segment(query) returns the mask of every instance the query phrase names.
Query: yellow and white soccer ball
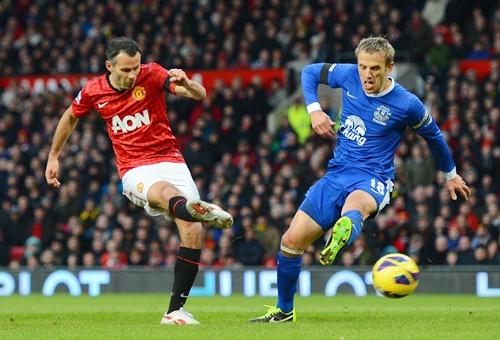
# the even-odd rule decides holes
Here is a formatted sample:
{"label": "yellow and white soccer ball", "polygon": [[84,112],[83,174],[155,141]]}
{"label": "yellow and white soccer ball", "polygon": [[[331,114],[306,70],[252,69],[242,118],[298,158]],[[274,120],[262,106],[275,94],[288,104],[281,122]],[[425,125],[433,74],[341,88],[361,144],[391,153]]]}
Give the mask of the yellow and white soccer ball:
{"label": "yellow and white soccer ball", "polygon": [[386,255],[380,258],[375,264],[372,271],[373,277],[373,284],[376,290],[385,296],[391,298],[401,298],[406,296],[413,292],[418,285],[419,281],[419,269],[416,263],[411,258],[406,255],[398,253]]}

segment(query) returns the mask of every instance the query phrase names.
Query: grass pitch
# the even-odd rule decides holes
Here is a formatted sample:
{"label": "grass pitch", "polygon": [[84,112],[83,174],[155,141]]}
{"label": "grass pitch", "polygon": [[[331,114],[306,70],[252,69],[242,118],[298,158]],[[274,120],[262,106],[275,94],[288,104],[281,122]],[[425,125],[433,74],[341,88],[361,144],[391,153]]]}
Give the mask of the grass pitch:
{"label": "grass pitch", "polygon": [[248,298],[240,296],[205,298],[190,298],[186,307],[203,324],[198,326],[160,326],[159,322],[168,303],[168,294],[108,294],[98,297],[73,297],[66,295],[58,295],[49,298],[38,295],[4,297],[0,298],[0,339],[36,338],[41,339],[243,339],[427,339],[500,339],[500,299],[487,299],[470,296],[446,295],[415,295],[396,300],[372,296],[361,298],[348,295],[334,297],[314,296],[296,299],[297,324],[249,324],[245,320],[263,314],[266,310],[264,304],[273,305],[276,299],[258,297]]}

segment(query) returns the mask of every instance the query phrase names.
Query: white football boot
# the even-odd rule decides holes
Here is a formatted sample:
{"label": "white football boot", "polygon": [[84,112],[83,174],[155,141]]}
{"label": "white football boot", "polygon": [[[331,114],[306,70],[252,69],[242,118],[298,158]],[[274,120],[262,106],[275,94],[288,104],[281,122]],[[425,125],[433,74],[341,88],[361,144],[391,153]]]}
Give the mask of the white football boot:
{"label": "white football boot", "polygon": [[160,323],[162,325],[197,325],[201,323],[195,319],[193,315],[185,310],[181,307],[179,310],[175,310],[170,313],[165,312],[165,313]]}
{"label": "white football boot", "polygon": [[201,222],[207,223],[217,227],[226,229],[231,227],[233,223],[233,217],[227,212],[222,209],[218,206],[201,200],[187,200],[186,204],[186,208],[190,214]]}

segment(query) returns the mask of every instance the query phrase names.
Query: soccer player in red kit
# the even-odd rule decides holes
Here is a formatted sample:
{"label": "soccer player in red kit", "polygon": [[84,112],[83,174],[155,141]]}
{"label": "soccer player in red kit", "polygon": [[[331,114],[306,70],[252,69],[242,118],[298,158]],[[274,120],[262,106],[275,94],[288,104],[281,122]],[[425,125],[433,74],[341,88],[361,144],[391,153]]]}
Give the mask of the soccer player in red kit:
{"label": "soccer player in red kit", "polygon": [[164,214],[174,218],[179,231],[181,243],[174,271],[174,283],[169,307],[161,321],[162,324],[199,324],[197,320],[183,308],[198,271],[202,241],[202,221],[225,229],[231,227],[233,222],[231,215],[215,205],[200,200],[200,196],[180,151],[178,143],[172,132],[168,122],[164,92],[201,101],[207,95],[204,86],[188,78],[182,69],[166,69],[155,63],[141,64],[141,50],[134,40],[122,37],[110,40],[106,49],[106,66],[108,73],[92,80],[86,84],[60,119],[54,135],[45,173],[48,184],[59,188],[59,156],[67,140],[74,129],[79,119],[93,111],[97,111],[105,121],[115,154],[118,171],[123,183],[123,194],[135,204],[142,207],[151,215]]}

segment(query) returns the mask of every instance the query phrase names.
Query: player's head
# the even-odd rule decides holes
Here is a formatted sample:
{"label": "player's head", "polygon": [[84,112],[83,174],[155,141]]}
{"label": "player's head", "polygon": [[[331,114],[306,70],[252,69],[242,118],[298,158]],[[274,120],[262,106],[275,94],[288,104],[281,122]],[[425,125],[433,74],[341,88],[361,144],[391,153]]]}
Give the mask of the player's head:
{"label": "player's head", "polygon": [[124,37],[120,37],[118,38],[114,38],[109,41],[106,48],[106,60],[105,65],[110,74],[111,81],[113,86],[120,90],[126,90],[134,87],[138,75],[140,70],[141,56],[142,52],[137,42],[132,39]]}
{"label": "player's head", "polygon": [[388,77],[394,65],[394,59],[395,51],[393,47],[385,38],[379,37],[369,37],[361,40],[356,49],[355,52],[357,59],[359,75],[365,92],[369,94],[376,94],[385,90],[390,84]]}

